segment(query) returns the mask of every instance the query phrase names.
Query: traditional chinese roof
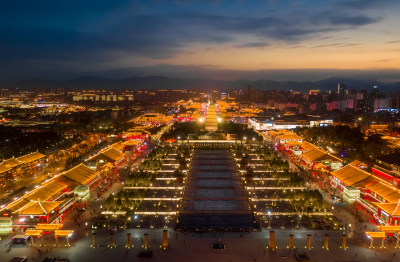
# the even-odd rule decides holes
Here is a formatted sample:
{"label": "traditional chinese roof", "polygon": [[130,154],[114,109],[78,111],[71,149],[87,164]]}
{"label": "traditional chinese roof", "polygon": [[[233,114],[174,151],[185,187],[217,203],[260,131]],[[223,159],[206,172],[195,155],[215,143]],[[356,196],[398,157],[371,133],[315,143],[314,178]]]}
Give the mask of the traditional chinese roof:
{"label": "traditional chinese roof", "polygon": [[303,143],[296,140],[292,140],[287,142],[284,144],[291,146],[302,146],[303,144]]}
{"label": "traditional chinese roof", "polygon": [[13,213],[15,213],[22,215],[46,215],[62,204],[62,201],[56,201],[52,202],[48,201],[31,201],[31,202],[22,208]]}
{"label": "traditional chinese roof", "polygon": [[100,152],[96,155],[87,161],[91,161],[102,160],[108,162],[114,162],[118,161],[123,158],[125,154],[120,151],[119,151],[112,147],[110,147]]}
{"label": "traditional chinese roof", "polygon": [[11,168],[18,166],[24,163],[20,161],[13,157],[13,158],[8,159],[3,161],[2,165],[3,163],[6,167]]}
{"label": "traditional chinese roof", "polygon": [[8,167],[2,163],[1,165],[0,163],[0,174],[4,173],[12,169]]}
{"label": "traditional chinese roof", "polygon": [[25,236],[40,236],[43,232],[42,230],[28,229],[27,229],[25,233]]}
{"label": "traditional chinese roof", "polygon": [[398,203],[400,199],[400,192],[394,187],[384,183],[380,182],[377,183],[369,186],[366,186],[366,188],[379,195],[383,198],[389,202],[394,203]]}
{"label": "traditional chinese roof", "polygon": [[73,232],[73,230],[55,230],[55,236],[70,236]]}
{"label": "traditional chinese roof", "polygon": [[38,160],[45,157],[45,155],[40,153],[41,152],[33,152],[35,153],[31,153],[17,158],[17,160],[21,162],[28,163]]}
{"label": "traditional chinese roof", "polygon": [[348,186],[351,186],[355,184],[365,180],[372,176],[371,175],[371,174],[367,172],[357,168],[351,165],[348,165],[344,167],[331,173],[334,176],[340,180],[345,184]]}
{"label": "traditional chinese roof", "polygon": [[25,195],[23,197],[7,206],[7,209],[11,211],[12,212],[16,212],[22,208],[28,205],[32,201],[47,201],[54,195],[62,190],[67,187],[66,185],[58,183],[59,182],[53,181],[41,187],[40,187]]}
{"label": "traditional chinese roof", "polygon": [[302,157],[306,160],[310,162],[320,162],[328,160],[341,162],[343,161],[339,158],[334,156],[323,150],[318,148],[315,148],[305,153],[303,153]]}
{"label": "traditional chinese roof", "polygon": [[397,226],[392,225],[388,226],[378,226],[378,230],[389,233],[396,233],[400,232],[400,226]]}
{"label": "traditional chinese roof", "polygon": [[356,187],[367,188],[365,187],[373,185],[375,184],[379,182],[380,182],[380,180],[372,175],[370,176],[364,180],[358,182],[353,184],[352,186]]}
{"label": "traditional chinese roof", "polygon": [[149,134],[151,133],[147,130],[145,129],[150,127],[146,126],[140,126],[138,127],[134,127],[136,128],[129,129],[127,133],[125,133],[126,135],[131,134],[137,133],[144,134],[142,133]]}
{"label": "traditional chinese roof", "polygon": [[354,160],[356,161],[353,161],[349,164],[352,165],[358,168],[363,168],[361,167],[365,168],[368,167],[366,166],[368,165],[358,160]]}
{"label": "traditional chinese roof", "polygon": [[303,141],[302,143],[302,147],[305,152],[309,151],[315,148],[316,148],[318,147],[306,141]]}
{"label": "traditional chinese roof", "polygon": [[284,135],[277,136],[277,139],[283,140],[292,139],[292,140],[295,139],[300,140],[298,139],[303,139],[303,138],[292,132],[288,133],[290,132],[283,134]]}
{"label": "traditional chinese roof", "polygon": [[120,151],[124,148],[124,146],[122,142],[123,141],[119,141],[119,142],[113,144],[108,148],[113,148]]}
{"label": "traditional chinese roof", "polygon": [[14,157],[3,161],[0,165],[0,174],[8,171],[20,165],[29,163],[40,159],[46,156],[38,152],[34,152],[17,158],[14,158]]}
{"label": "traditional chinese roof", "polygon": [[61,228],[61,224],[37,224],[35,229],[37,230],[52,231],[59,230]]}
{"label": "traditional chinese roof", "polygon": [[379,208],[387,213],[392,216],[400,216],[400,204],[399,202],[397,203],[373,203]]}
{"label": "traditional chinese roof", "polygon": [[371,237],[372,238],[385,238],[386,236],[384,232],[365,232],[366,234],[367,235]]}
{"label": "traditional chinese roof", "polygon": [[[95,178],[97,175],[99,173],[83,164],[80,164],[62,174],[62,176],[79,184],[84,185],[85,185]],[[61,179],[58,181],[62,181],[62,178]]]}
{"label": "traditional chinese roof", "polygon": [[126,146],[131,146],[136,145],[142,143],[140,141],[134,140],[130,140],[126,141],[122,144]]}
{"label": "traditional chinese roof", "polygon": [[57,193],[66,188],[66,185],[61,184],[54,181],[51,182],[39,188],[33,193],[27,196],[24,197],[27,198],[27,199],[37,201],[37,200],[46,201],[48,200]]}

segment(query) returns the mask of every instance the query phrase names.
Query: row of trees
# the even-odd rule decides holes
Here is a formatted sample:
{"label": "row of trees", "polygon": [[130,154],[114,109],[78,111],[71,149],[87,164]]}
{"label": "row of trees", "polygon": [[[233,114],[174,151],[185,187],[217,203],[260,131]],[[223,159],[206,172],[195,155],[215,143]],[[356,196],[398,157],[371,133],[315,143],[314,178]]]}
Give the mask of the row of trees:
{"label": "row of trees", "polygon": [[[186,157],[189,157],[192,149],[191,146],[183,145],[178,146],[164,145],[165,146],[160,146],[152,150],[148,155],[146,160],[139,165],[138,171],[132,172],[128,175],[125,182],[129,186],[141,186],[145,187],[157,183],[156,179],[157,173],[155,172],[151,172],[148,170],[159,170],[164,162],[166,158],[171,158],[170,153],[176,153],[175,161],[179,164],[179,168],[173,173],[176,178],[176,183],[181,183],[184,178],[184,174],[182,173],[182,169],[187,167]],[[133,211],[140,207],[142,202],[139,198],[144,198],[148,192],[148,190],[122,190],[118,194],[109,196],[105,203],[105,207],[109,210],[114,211],[118,210]],[[131,200],[134,198],[140,200]]]}
{"label": "row of trees", "polygon": [[[267,195],[264,197],[273,199],[286,198],[291,199],[290,204],[297,212],[307,212],[324,211],[327,207],[323,200],[321,193],[317,190],[285,190],[284,187],[296,187],[305,186],[305,180],[297,173],[293,172],[289,172],[289,163],[279,157],[275,151],[264,146],[256,145],[248,146],[250,145],[245,145],[236,147],[235,150],[237,156],[241,157],[240,162],[241,166],[245,167],[246,171],[244,175],[247,182],[252,183],[257,183],[252,179],[255,177],[262,177],[277,178],[273,182],[274,186],[282,187],[282,190],[268,190],[264,192]],[[248,166],[251,160],[250,153],[257,153],[258,158],[262,160],[263,166],[252,167]],[[279,171],[281,172],[258,173],[254,172],[255,168],[271,171]],[[287,178],[284,180],[278,180],[278,178]]]}
{"label": "row of trees", "polygon": [[338,126],[303,128],[297,129],[296,132],[306,140],[323,148],[328,149],[328,147],[332,148],[343,157],[347,157],[364,160],[368,160],[370,156],[374,157],[379,156],[386,152],[390,151],[388,144],[379,134],[374,134],[365,138],[362,130],[358,127],[350,127],[346,125],[336,125]]}
{"label": "row of trees", "polygon": [[[241,140],[245,139],[251,141],[262,141],[262,137],[252,129],[248,128],[245,124],[229,122],[223,122],[218,124],[219,130],[216,135],[216,139],[225,139],[227,134],[236,134],[236,139]],[[185,122],[183,123],[176,123],[172,126],[170,131],[163,135],[162,139],[166,140],[171,139],[177,139],[178,137],[183,140],[188,138],[188,135],[190,135],[195,139],[199,139],[199,137],[204,135],[208,133],[208,131],[204,131],[204,123],[194,122]]]}
{"label": "row of trees", "polygon": [[143,198],[146,194],[146,190],[123,190],[114,195],[110,195],[106,200],[104,204],[107,209],[111,211],[126,210],[134,210],[138,207],[139,207],[142,201],[143,200],[132,200],[133,198],[138,199]]}

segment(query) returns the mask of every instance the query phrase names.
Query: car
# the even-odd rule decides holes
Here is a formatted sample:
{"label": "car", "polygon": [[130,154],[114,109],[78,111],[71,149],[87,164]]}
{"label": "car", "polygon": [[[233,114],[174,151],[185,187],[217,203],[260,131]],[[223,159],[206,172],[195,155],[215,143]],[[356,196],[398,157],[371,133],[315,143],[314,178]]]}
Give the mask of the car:
{"label": "car", "polygon": [[309,257],[307,253],[302,251],[297,251],[293,253],[295,254],[294,255],[297,261],[308,261],[309,259]]}
{"label": "car", "polygon": [[44,262],[70,262],[70,260],[66,258],[54,257],[46,257],[41,261]]}
{"label": "car", "polygon": [[26,262],[27,261],[27,257],[26,256],[24,257],[14,257],[10,260],[8,261],[13,262]]}
{"label": "car", "polygon": [[212,249],[218,251],[226,250],[225,249],[225,245],[222,243],[215,243],[211,245]]}
{"label": "car", "polygon": [[12,237],[12,244],[25,244],[30,240],[30,236],[26,236],[25,234],[16,234],[16,235]]}
{"label": "car", "polygon": [[138,257],[146,257],[151,258],[153,253],[151,250],[147,250],[149,251],[141,251],[138,253]]}

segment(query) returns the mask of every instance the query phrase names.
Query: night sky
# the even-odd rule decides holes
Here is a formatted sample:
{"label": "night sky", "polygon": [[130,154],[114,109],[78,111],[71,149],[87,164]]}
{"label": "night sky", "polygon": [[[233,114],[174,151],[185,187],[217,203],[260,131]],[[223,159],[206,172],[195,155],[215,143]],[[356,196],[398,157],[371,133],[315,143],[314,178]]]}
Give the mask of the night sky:
{"label": "night sky", "polygon": [[314,80],[331,76],[378,77],[385,81],[400,81],[400,0],[251,0],[214,1],[178,0],[174,1],[160,0],[132,1],[90,0],[13,0],[0,2],[0,80],[21,79],[33,77],[66,79],[87,75],[119,78],[133,76],[160,75],[175,77],[206,77],[218,79],[262,78],[281,80]]}

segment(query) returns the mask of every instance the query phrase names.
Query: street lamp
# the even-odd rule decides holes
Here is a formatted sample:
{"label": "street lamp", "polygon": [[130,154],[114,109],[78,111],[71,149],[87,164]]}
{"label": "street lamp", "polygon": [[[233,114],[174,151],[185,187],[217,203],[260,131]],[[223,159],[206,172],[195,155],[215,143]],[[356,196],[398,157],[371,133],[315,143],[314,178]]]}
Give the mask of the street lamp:
{"label": "street lamp", "polygon": [[268,220],[269,224],[268,229],[271,229],[271,224],[270,226],[271,218],[271,212],[269,211],[267,212],[268,216]]}

